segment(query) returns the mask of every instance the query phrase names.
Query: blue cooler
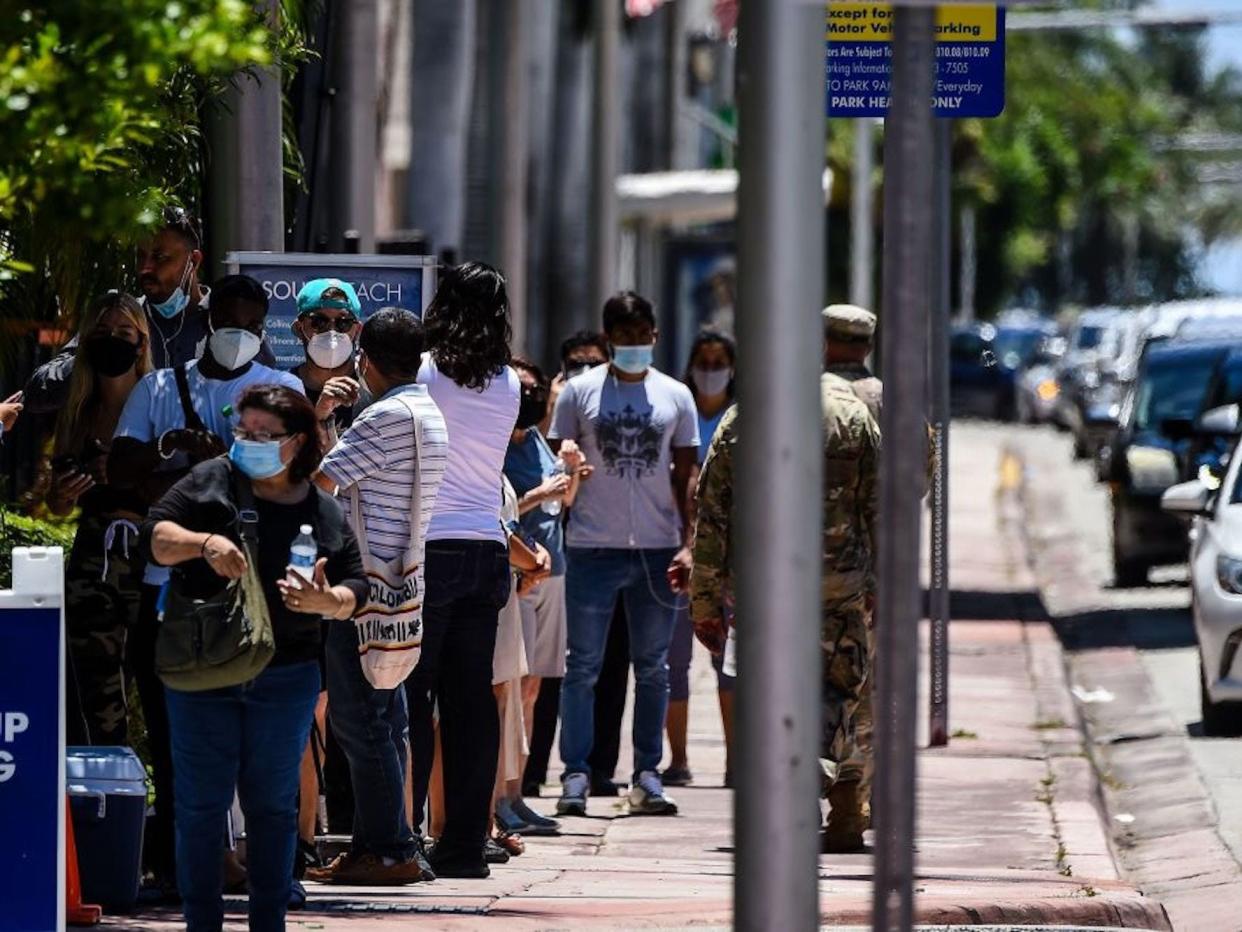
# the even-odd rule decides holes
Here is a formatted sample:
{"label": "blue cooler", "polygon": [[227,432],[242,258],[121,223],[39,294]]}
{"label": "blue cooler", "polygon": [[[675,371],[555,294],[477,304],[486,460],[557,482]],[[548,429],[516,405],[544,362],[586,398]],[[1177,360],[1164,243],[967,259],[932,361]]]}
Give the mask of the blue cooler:
{"label": "blue cooler", "polygon": [[127,747],[68,747],[67,751],[66,778],[79,865],[83,902],[98,905],[111,912],[126,912],[133,908],[137,898],[141,877],[141,858],[147,794],[147,781],[145,769],[136,754]]}

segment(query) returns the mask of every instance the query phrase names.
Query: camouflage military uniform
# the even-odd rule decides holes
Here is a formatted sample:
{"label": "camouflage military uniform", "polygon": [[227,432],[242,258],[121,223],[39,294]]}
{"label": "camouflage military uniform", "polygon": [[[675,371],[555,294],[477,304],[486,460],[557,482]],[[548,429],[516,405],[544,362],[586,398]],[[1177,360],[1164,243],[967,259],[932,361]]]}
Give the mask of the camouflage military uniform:
{"label": "camouflage military uniform", "polygon": [[118,523],[109,534],[113,519],[101,516],[88,516],[79,525],[66,567],[66,623],[68,647],[66,725],[69,744],[128,745],[126,687],[124,668],[126,639],[137,618],[142,568],[136,527],[130,532]]}
{"label": "camouflage military uniform", "polygon": [[[868,582],[872,577],[872,531],[875,519],[879,431],[863,404],[847,389],[827,377],[821,383],[824,436],[824,513],[821,639],[823,663],[823,717],[821,748],[825,792],[836,779],[838,766],[849,757],[852,744],[852,718],[868,674],[866,599]],[[699,626],[718,618],[721,593],[729,589],[730,531],[733,488],[733,455],[737,440],[737,408],[727,412],[716,433],[700,475],[691,593],[691,618]]]}
{"label": "camouflage military uniform", "polygon": [[[854,716],[855,734],[854,751],[840,769],[838,781],[842,783],[854,782],[858,784],[860,800],[868,800],[874,773],[874,730],[873,697],[875,674],[875,642],[873,613],[867,610],[865,617],[868,635],[867,644],[869,667],[872,673],[865,684],[862,695]],[[882,383],[863,363],[839,363],[826,366],[827,374],[839,380],[839,384],[852,391],[866,406],[878,426],[882,411]],[[875,582],[872,578],[870,588],[874,592]]]}

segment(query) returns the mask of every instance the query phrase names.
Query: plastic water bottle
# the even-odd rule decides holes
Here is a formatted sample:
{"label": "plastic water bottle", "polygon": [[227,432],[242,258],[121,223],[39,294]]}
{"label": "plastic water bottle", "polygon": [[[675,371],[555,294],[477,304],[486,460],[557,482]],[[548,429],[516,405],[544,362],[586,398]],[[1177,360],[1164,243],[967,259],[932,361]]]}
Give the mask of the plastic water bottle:
{"label": "plastic water bottle", "polygon": [[299,528],[300,533],[293,541],[290,552],[289,565],[292,571],[297,573],[309,581],[313,577],[315,565],[318,554],[316,541],[313,536],[313,529],[311,525],[303,524]]}
{"label": "plastic water bottle", "polygon": [[727,676],[736,677],[737,673],[736,659],[737,644],[736,646],[735,627],[730,626],[724,650],[722,666],[722,672]]}
{"label": "plastic water bottle", "polygon": [[[541,508],[550,515],[558,515],[562,512],[563,503],[560,497],[557,497],[546,500],[541,503]],[[552,476],[564,475],[566,471],[563,461],[558,460],[553,469]]]}

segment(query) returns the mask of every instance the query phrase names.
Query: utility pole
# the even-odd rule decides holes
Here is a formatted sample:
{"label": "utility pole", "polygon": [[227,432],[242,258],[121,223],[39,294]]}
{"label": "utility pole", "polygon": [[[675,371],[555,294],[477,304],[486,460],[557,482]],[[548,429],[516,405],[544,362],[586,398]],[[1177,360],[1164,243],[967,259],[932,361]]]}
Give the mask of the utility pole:
{"label": "utility pole", "polygon": [[507,0],[503,3],[502,24],[504,97],[500,117],[501,138],[499,163],[500,183],[500,240],[498,252],[501,267],[506,277],[515,351],[527,352],[526,284],[527,242],[526,192],[528,171],[528,95],[525,51],[526,3],[522,0]]}
{"label": "utility pole", "polygon": [[[225,252],[239,250],[284,252],[285,239],[283,190],[282,97],[280,66],[275,64],[240,73],[208,120],[210,152],[209,211],[214,229],[208,231],[213,247],[215,265],[219,272]],[[273,30],[278,28],[279,0],[261,0]]]}
{"label": "utility pole", "polygon": [[935,125],[935,193],[936,225],[934,241],[933,304],[931,311],[930,361],[931,419],[936,466],[930,491],[930,589],[929,594],[930,650],[929,677],[930,711],[929,744],[933,747],[948,745],[948,696],[950,597],[949,564],[949,491],[948,484],[950,421],[949,340],[952,225],[952,119],[937,119]]}
{"label": "utility pole", "polygon": [[377,0],[350,0],[339,5],[340,19],[336,38],[339,82],[333,102],[330,123],[330,164],[332,168],[330,241],[333,251],[343,251],[345,231],[357,231],[357,249],[364,254],[375,252],[375,216],[376,184],[379,168],[377,157],[378,115],[378,83],[376,49],[379,40]]}
{"label": "utility pole", "polygon": [[593,25],[595,36],[593,96],[593,114],[590,155],[589,243],[589,294],[592,315],[597,314],[606,299],[617,287],[618,216],[615,187],[619,168],[620,88],[619,54],[621,9],[619,0],[593,0]]}
{"label": "utility pole", "polygon": [[925,477],[928,350],[927,299],[932,290],[933,233],[933,115],[928,103],[934,87],[934,7],[894,7],[892,100],[886,122],[883,272],[885,395],[881,426],[886,448],[880,460],[881,509],[878,554],[877,655],[883,661],[876,684],[876,832],[873,928],[879,932],[907,932],[912,928],[916,775],[915,757],[919,637],[918,627],[922,612],[919,570],[921,509]]}
{"label": "utility pole", "polygon": [[768,0],[742,3],[739,42],[738,336],[748,361],[738,377],[742,440],[737,447],[737,611],[745,633],[739,637],[738,791],[735,795],[735,928],[743,931],[818,929],[819,787],[821,650],[817,620],[821,613],[822,441],[816,425],[822,422],[819,382],[822,359],[822,319],[825,228],[822,189],[824,162],[824,5],[814,0]]}
{"label": "utility pole", "polygon": [[976,240],[976,210],[973,205],[967,204],[962,207],[960,214],[960,280],[959,284],[960,318],[964,323],[974,322],[976,314],[977,251]]}
{"label": "utility pole", "polygon": [[851,246],[850,303],[874,311],[874,274],[873,257],[874,231],[872,222],[873,206],[872,178],[873,168],[874,123],[870,118],[862,118],[855,121],[854,155],[851,176]]}

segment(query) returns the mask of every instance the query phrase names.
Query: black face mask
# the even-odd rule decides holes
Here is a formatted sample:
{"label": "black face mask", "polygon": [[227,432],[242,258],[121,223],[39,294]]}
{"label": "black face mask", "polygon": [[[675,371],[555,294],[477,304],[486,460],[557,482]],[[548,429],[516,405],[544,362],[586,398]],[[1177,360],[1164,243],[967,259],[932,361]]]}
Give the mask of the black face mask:
{"label": "black face mask", "polygon": [[531,392],[523,388],[516,426],[518,430],[525,430],[538,424],[544,419],[547,411],[548,394],[541,390]]}
{"label": "black face mask", "polygon": [[91,366],[100,374],[106,377],[118,377],[130,371],[138,360],[139,346],[120,337],[111,335],[102,335],[88,339],[85,347],[86,357]]}

